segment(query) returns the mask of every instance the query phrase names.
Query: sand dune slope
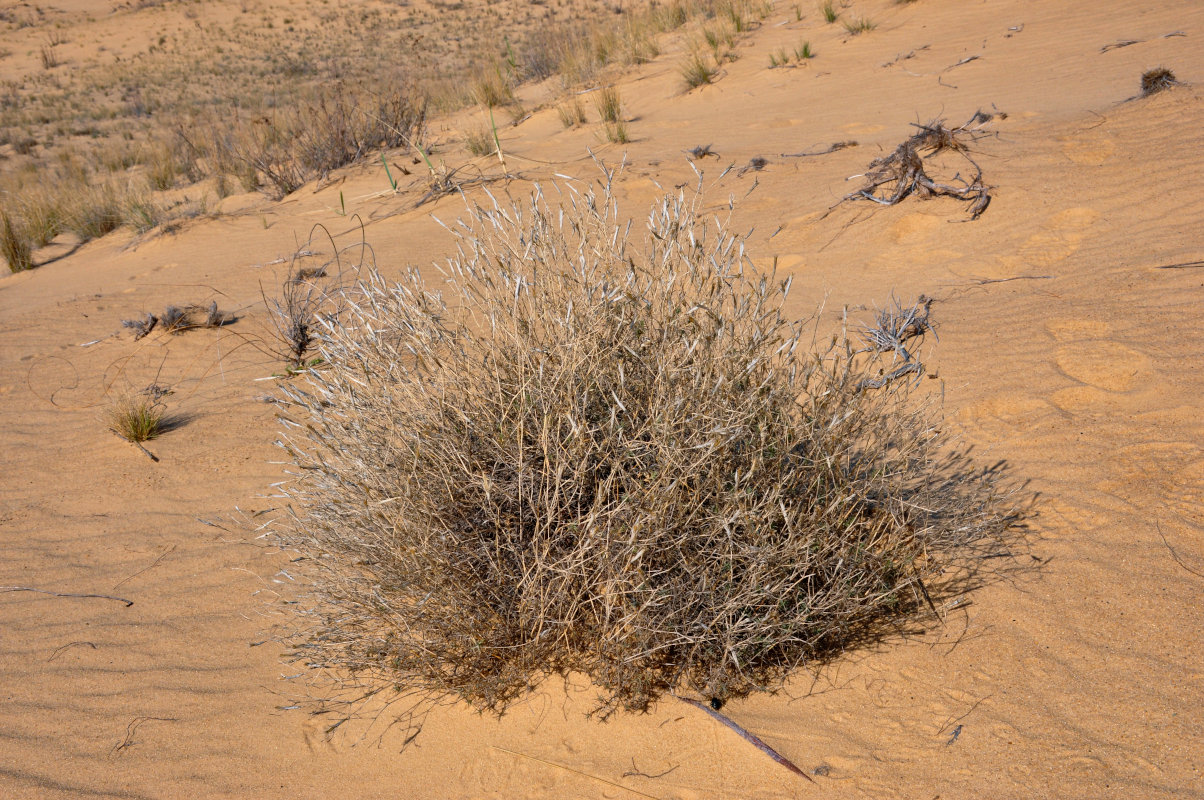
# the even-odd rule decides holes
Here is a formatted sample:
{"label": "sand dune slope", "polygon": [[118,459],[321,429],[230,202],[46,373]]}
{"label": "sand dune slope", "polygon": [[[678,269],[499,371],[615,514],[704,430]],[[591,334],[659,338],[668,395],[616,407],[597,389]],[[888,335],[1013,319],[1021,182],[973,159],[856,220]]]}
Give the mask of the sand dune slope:
{"label": "sand dune slope", "polygon": [[[647,715],[586,720],[594,696],[585,682],[551,682],[498,721],[454,705],[431,710],[412,743],[406,726],[354,721],[327,734],[331,719],[296,707],[306,688],[269,636],[290,586],[289,560],[255,529],[279,513],[271,484],[282,479],[275,439],[270,322],[260,295],[278,288],[289,255],[319,221],[346,243],[360,235],[336,212],[341,191],[386,271],[439,258],[451,244],[429,214],[452,220],[464,202],[455,196],[415,209],[419,178],[386,196],[379,166],[356,166],[279,202],[231,197],[224,213],[139,242],[119,232],[45,267],[0,279],[0,776],[4,798],[345,797],[479,798],[628,797],[1162,798],[1204,796],[1204,273],[1204,161],[1204,10],[1197,4],[920,2],[857,4],[879,27],[857,37],[779,4],[713,86],[684,94],[677,69],[683,42],[619,81],[633,141],[621,151],[589,129],[563,130],[548,106],[501,136],[524,179],[493,186],[517,196],[557,173],[593,179],[586,146],[627,164],[618,188],[626,209],[640,215],[660,190],[694,180],[682,150],[709,143],[721,158],[703,161],[716,210],[733,194],[755,259],[796,277],[792,310],[832,325],[846,305],[853,320],[897,297],[930,296],[939,339],[925,341],[926,390],[943,393],[946,421],[987,461],[1001,460],[1039,496],[1029,542],[1004,578],[944,604],[942,626],[855,652],[778,692],[730,704],[724,711],[811,773],[817,786],[795,777],[696,709],[668,698]],[[979,109],[1004,113],[973,146],[994,200],[975,222],[956,199],[907,200],[895,207],[836,202],[860,183],[854,176],[933,116],[961,123]],[[157,462],[110,434],[99,417],[109,393],[161,383],[180,426],[149,446]],[[133,340],[119,321],[170,304],[214,301],[240,317],[229,327]],[[805,68],[768,70],[768,52],[808,38],[818,54]],[[1167,65],[1187,85],[1135,100],[1142,70]],[[436,121],[450,160],[465,122]],[[849,140],[859,143],[821,156],[783,157]],[[717,176],[760,155],[764,169]]]}

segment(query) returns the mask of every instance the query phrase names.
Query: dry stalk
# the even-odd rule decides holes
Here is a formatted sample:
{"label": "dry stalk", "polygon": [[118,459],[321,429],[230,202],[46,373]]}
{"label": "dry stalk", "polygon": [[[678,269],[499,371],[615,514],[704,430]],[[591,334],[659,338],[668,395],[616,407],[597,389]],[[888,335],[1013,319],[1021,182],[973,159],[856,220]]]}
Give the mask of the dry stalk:
{"label": "dry stalk", "polygon": [[[273,326],[275,346],[269,348],[272,355],[286,362],[289,375],[303,370],[320,334],[321,323],[337,319],[347,287],[373,257],[371,248],[364,239],[362,221],[355,217],[360,233],[359,240],[342,247],[336,245],[334,238],[324,226],[318,225],[312,229],[309,238],[292,256],[279,296],[270,298],[260,289]],[[316,266],[303,264],[305,259],[316,257],[314,241],[319,232],[329,241],[333,255]]]}

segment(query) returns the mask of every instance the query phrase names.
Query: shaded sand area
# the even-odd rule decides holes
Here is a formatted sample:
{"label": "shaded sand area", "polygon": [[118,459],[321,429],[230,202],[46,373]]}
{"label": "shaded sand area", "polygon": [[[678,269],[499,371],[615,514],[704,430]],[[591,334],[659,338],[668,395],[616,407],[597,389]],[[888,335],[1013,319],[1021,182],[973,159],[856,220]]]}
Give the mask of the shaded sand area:
{"label": "shaded sand area", "polygon": [[[683,94],[680,38],[665,39],[662,56],[619,79],[630,144],[601,143],[595,125],[565,131],[551,105],[499,133],[511,167],[525,178],[491,186],[519,197],[555,173],[593,180],[587,146],[612,163],[628,158],[617,193],[635,216],[661,191],[694,179],[682,151],[709,144],[720,158],[700,161],[711,183],[727,165],[765,158],[764,168],[729,172],[707,196],[717,210],[735,193],[737,229],[750,229],[753,258],[794,276],[793,312],[863,320],[892,297],[930,296],[940,339],[925,342],[926,388],[944,393],[946,421],[987,461],[1003,460],[1040,495],[1030,543],[1010,577],[946,604],[930,632],[884,642],[792,680],[781,693],[730,703],[724,711],[816,777],[816,786],[790,774],[698,710],[667,697],[647,715],[618,714],[604,724],[584,718],[594,696],[585,683],[550,681],[498,721],[456,705],[437,707],[414,729],[355,720],[328,733],[332,719],[295,706],[306,690],[269,637],[290,589],[289,559],[254,529],[277,514],[272,485],[283,478],[275,439],[270,321],[261,294],[277,291],[290,255],[320,222],[344,244],[359,236],[339,205],[365,219],[365,234],[385,272],[441,258],[451,242],[430,215],[454,220],[464,201],[454,195],[418,208],[420,174],[390,192],[379,164],[350,167],[277,203],[238,195],[173,233],[137,238],[120,231],[36,270],[0,278],[0,548],[0,586],[126,598],[66,597],[23,591],[0,592],[0,797],[13,798],[333,797],[1000,798],[1192,797],[1204,795],[1204,355],[1203,348],[1204,9],[1197,3],[920,3],[856,3],[878,26],[858,36],[783,4],[747,35],[715,84]],[[956,199],[908,199],[893,207],[836,202],[859,185],[859,175],[931,117],[961,123],[977,111],[1000,112],[973,151],[994,199],[976,222]],[[100,419],[107,389],[137,388],[162,384],[181,425],[148,446],[158,463],[112,435]],[[214,301],[239,317],[228,328],[133,339],[119,321],[169,305]],[[480,112],[432,121],[448,162],[473,160],[455,142]],[[768,70],[769,53],[808,39],[817,56],[803,67]],[[1166,65],[1184,85],[1137,100],[1142,71]],[[782,158],[851,139],[859,143],[824,155]],[[251,517],[247,528],[228,523],[237,508]]]}

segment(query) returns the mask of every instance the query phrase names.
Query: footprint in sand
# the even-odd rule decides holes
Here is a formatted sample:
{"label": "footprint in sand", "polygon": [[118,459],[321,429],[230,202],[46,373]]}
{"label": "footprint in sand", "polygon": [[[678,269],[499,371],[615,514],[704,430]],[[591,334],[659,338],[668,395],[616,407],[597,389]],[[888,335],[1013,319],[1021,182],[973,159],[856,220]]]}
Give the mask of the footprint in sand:
{"label": "footprint in sand", "polygon": [[1057,349],[1055,360],[1058,369],[1071,378],[1089,386],[1111,392],[1129,392],[1139,385],[1151,372],[1150,359],[1142,353],[1119,343],[1108,341],[1082,341],[1067,344]]}
{"label": "footprint in sand", "polygon": [[1115,401],[1115,395],[1133,390],[1138,384],[1147,380],[1152,369],[1150,360],[1145,354],[1121,344],[1103,339],[1112,331],[1108,323],[1094,320],[1058,320],[1047,324],[1046,328],[1057,342],[1062,343],[1055,355],[1055,363],[1061,372],[1082,384],[1058,390],[1051,397],[1052,402],[1064,411],[1074,411]]}
{"label": "footprint in sand", "polygon": [[880,124],[856,123],[847,123],[840,128],[846,134],[857,136],[868,136],[884,130],[885,126]]}
{"label": "footprint in sand", "polygon": [[896,244],[912,245],[922,243],[931,238],[938,228],[942,227],[944,220],[934,215],[919,213],[910,213],[903,216],[890,226],[890,236]]}
{"label": "footprint in sand", "polygon": [[1031,236],[1020,248],[1015,257],[1020,263],[1035,266],[1049,266],[1064,260],[1077,251],[1086,233],[1099,218],[1100,213],[1092,209],[1079,207],[1068,209],[1055,215],[1042,229]]}
{"label": "footprint in sand", "polygon": [[960,274],[989,278],[1008,278],[1032,273],[1036,270],[1047,268],[1067,259],[1077,251],[1090,229],[1100,218],[1100,213],[1090,208],[1074,207],[1055,214],[1037,231],[1031,235],[1011,253],[999,256],[994,263],[974,262],[970,271],[954,268]]}
{"label": "footprint in sand", "polygon": [[1110,332],[1111,328],[1109,324],[1105,322],[1092,320],[1058,320],[1047,323],[1046,327],[1050,334],[1059,342],[1070,342],[1102,338]]}
{"label": "footprint in sand", "polygon": [[1115,145],[1112,140],[1101,135],[1078,137],[1064,137],[1060,139],[1064,154],[1068,159],[1077,164],[1087,166],[1099,166],[1110,160],[1116,149]]}
{"label": "footprint in sand", "polygon": [[1017,430],[1034,430],[1051,414],[1057,414],[1056,410],[1045,401],[1035,396],[1019,393],[1001,393],[962,410],[958,416],[963,424],[976,429],[988,438],[993,439],[1009,436]]}
{"label": "footprint in sand", "polygon": [[801,123],[801,120],[778,117],[762,122],[756,122],[748,124],[747,128],[751,130],[768,130],[789,128]]}
{"label": "footprint in sand", "polygon": [[909,213],[894,222],[889,229],[888,234],[897,246],[908,248],[904,250],[892,248],[880,253],[869,262],[872,267],[889,269],[905,262],[913,267],[923,265],[946,265],[961,263],[965,257],[962,252],[933,245],[932,240],[949,227],[947,217],[924,213]]}
{"label": "footprint in sand", "polygon": [[1105,462],[1110,475],[1100,486],[1101,490],[1125,499],[1132,503],[1157,508],[1168,518],[1176,516],[1188,521],[1204,521],[1204,451],[1193,442],[1181,441],[1147,442],[1120,448],[1112,453]]}

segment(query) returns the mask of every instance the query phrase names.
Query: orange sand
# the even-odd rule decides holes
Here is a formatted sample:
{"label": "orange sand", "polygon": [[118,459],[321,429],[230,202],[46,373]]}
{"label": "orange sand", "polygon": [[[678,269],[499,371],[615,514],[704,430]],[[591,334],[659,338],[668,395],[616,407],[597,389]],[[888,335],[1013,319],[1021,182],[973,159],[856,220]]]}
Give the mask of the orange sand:
{"label": "orange sand", "polygon": [[[30,272],[0,278],[0,547],[0,585],[122,596],[135,603],[0,592],[0,796],[7,798],[342,797],[356,798],[637,797],[582,772],[656,798],[1142,798],[1204,796],[1204,350],[1204,268],[1158,269],[1203,259],[1204,6],[1189,0],[1150,4],[859,0],[853,10],[879,23],[861,37],[824,24],[806,2],[802,23],[785,3],[743,41],[717,84],[683,95],[680,84],[681,37],[666,39],[660,58],[619,80],[632,143],[622,149],[599,142],[596,124],[565,132],[550,105],[501,135],[511,168],[546,182],[554,172],[593,178],[586,147],[629,163],[618,191],[634,215],[661,190],[693,179],[682,150],[709,143],[722,158],[707,161],[708,179],[757,155],[770,160],[764,171],[728,175],[707,197],[716,206],[760,183],[735,214],[756,258],[794,276],[793,310],[803,316],[824,300],[827,314],[927,293],[940,331],[923,352],[944,393],[947,420],[987,460],[1005,459],[1042,497],[1023,571],[943,609],[945,627],[849,655],[817,675],[802,674],[781,692],[730,704],[725,711],[808,771],[827,766],[817,786],[800,781],[701,712],[668,698],[647,715],[588,721],[589,686],[551,682],[498,721],[458,706],[437,707],[405,750],[403,729],[352,722],[325,736],[329,718],[289,708],[303,691],[265,633],[279,618],[276,591],[288,589],[288,558],[252,531],[198,522],[274,508],[271,485],[282,478],[269,393],[279,364],[253,346],[268,330],[259,290],[278,286],[285,258],[316,222],[342,233],[352,226],[336,214],[341,191],[386,271],[439,258],[449,239],[429,214],[452,220],[464,202],[454,196],[415,210],[419,174],[388,196],[379,164],[350,167],[317,192],[312,184],[277,204],[255,196],[227,198],[220,214],[138,242],[122,231]],[[819,217],[859,181],[845,181],[934,115],[958,123],[992,106],[1008,114],[975,149],[995,201],[975,223],[955,200],[908,200],[892,209],[850,204]],[[153,380],[174,387],[166,401],[189,422],[150,445],[158,464],[110,434],[98,418],[106,386],[140,388]],[[166,305],[215,299],[242,318],[220,335],[205,330],[132,342],[119,321]],[[1142,71],[1163,64],[1189,85],[1132,103]],[[768,53],[809,39],[818,56],[804,68],[768,70]],[[451,141],[480,114],[433,123],[448,163],[470,158]],[[779,158],[850,138],[860,146],[812,158]],[[1101,47],[1124,38],[1144,42],[1102,53]],[[524,180],[493,188],[525,195]],[[531,88],[528,108],[550,92]]]}

